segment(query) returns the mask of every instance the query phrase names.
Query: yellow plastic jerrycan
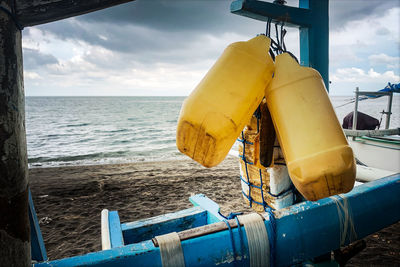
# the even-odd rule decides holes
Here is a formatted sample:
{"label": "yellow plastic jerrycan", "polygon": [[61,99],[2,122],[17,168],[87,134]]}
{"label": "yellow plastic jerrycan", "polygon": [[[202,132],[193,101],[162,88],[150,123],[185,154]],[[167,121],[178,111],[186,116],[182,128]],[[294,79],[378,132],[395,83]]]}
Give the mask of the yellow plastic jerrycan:
{"label": "yellow plastic jerrycan", "polygon": [[354,186],[356,170],[355,161],[352,150],[349,146],[336,116],[320,74],[312,68],[302,67],[287,53],[276,56],[274,77],[265,94],[268,106],[287,165],[290,177],[295,186],[306,199],[313,201],[333,195],[350,191]]}
{"label": "yellow plastic jerrycan", "polygon": [[269,54],[270,38],[261,35],[245,42],[237,42],[229,45],[211,69],[184,102],[179,117],[177,129],[177,146],[180,151],[206,167],[213,167],[220,163],[226,156],[241,131],[249,120],[264,96],[264,90],[271,80],[274,69],[274,64]]}

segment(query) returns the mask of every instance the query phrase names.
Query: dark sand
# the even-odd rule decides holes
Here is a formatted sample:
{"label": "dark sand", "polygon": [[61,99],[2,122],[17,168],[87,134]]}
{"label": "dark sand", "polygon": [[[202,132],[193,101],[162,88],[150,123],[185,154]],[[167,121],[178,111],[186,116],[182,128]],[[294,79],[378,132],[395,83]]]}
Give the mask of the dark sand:
{"label": "dark sand", "polygon": [[[240,211],[247,212],[251,211],[242,200],[238,164],[236,159],[229,158],[213,169],[207,169],[190,160],[184,161],[153,162],[113,165],[104,165],[30,169],[30,184],[33,197],[48,255],[50,259],[57,259],[86,253],[101,250],[100,229],[100,214],[102,209],[118,210],[121,222],[133,221],[184,209],[192,206],[188,199],[191,195],[202,193],[220,204],[222,213],[227,214],[234,211]],[[400,222],[366,238],[367,248],[349,262],[348,266],[400,266]]]}

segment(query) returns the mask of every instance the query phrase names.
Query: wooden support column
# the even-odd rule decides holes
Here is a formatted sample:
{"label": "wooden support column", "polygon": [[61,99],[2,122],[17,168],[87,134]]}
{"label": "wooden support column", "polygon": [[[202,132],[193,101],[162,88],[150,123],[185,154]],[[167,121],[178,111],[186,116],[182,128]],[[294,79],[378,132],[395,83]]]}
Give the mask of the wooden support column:
{"label": "wooden support column", "polygon": [[[3,10],[0,10],[0,266],[31,266],[30,231],[28,213],[28,190],[27,167],[26,134],[25,131],[25,112],[23,78],[21,31],[17,27],[11,16]],[[0,5],[7,10],[15,14],[14,0],[1,0]]]}
{"label": "wooden support column", "polygon": [[0,0],[0,108],[0,266],[31,266],[31,258],[30,231],[28,212],[28,176],[26,138],[25,123],[25,113],[21,32],[21,27],[37,25],[94,11],[133,0],[34,0],[30,1],[22,0]]}

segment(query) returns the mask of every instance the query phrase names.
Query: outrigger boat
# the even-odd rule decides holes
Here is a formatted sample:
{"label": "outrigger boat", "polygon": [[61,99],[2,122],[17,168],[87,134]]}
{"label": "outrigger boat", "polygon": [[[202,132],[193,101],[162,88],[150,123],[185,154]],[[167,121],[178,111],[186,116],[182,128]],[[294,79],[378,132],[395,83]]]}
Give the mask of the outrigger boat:
{"label": "outrigger boat", "polygon": [[[384,175],[378,176],[376,180],[357,186],[349,193],[332,196],[315,201],[306,201],[275,211],[269,210],[261,214],[252,213],[244,215],[233,214],[227,217],[221,214],[218,204],[200,194],[189,198],[195,207],[181,211],[134,222],[121,223],[117,211],[103,211],[101,215],[102,221],[102,251],[95,252],[64,259],[48,261],[31,195],[29,199],[30,206],[31,242],[32,259],[35,267],[52,266],[234,266],[290,266],[295,265],[320,266],[321,264],[335,266],[342,264],[362,247],[358,241],[367,236],[400,220],[400,172],[390,176]],[[282,5],[283,0],[272,3],[253,0],[237,0],[232,3],[230,12],[260,20],[279,23],[283,21],[287,24],[301,28],[301,64],[312,65],[321,73],[326,85],[328,83],[328,0],[299,0],[300,8],[289,7]],[[335,257],[331,257],[333,250]]]}
{"label": "outrigger boat", "polygon": [[[356,88],[354,101],[355,105],[353,120],[351,129],[344,129],[344,131],[360,165],[384,170],[396,173],[400,172],[400,128],[394,128],[390,129],[390,121],[392,113],[392,101],[394,93],[400,93],[400,84],[393,84],[389,83],[384,89],[376,92],[362,91]],[[382,114],[386,114],[385,129],[371,129],[367,130],[359,129],[358,108],[358,102],[364,100],[377,98],[387,96],[388,98],[387,107],[387,111],[382,111]]]}

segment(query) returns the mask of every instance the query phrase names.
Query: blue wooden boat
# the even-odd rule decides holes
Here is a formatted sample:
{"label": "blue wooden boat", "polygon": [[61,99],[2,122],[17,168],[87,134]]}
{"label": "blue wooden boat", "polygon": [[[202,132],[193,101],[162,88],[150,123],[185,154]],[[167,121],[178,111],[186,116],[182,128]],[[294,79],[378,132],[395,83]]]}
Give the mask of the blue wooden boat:
{"label": "blue wooden boat", "polygon": [[[194,206],[185,210],[134,222],[121,223],[117,211],[102,211],[102,245],[104,250],[70,258],[48,261],[33,205],[30,197],[30,211],[32,250],[32,258],[36,267],[53,266],[178,266],[171,263],[180,261],[180,266],[287,266],[298,265],[319,266],[323,265],[338,266],[338,258],[331,258],[331,252],[356,243],[355,242],[400,220],[400,173],[357,186],[350,193],[333,196],[313,202],[307,201],[276,211],[269,210],[261,215],[249,215],[224,217],[220,212],[219,205],[203,195],[196,195],[190,198]],[[231,12],[259,20],[280,22],[300,28],[301,52],[300,62],[307,67],[311,65],[320,72],[328,89],[328,0],[299,0],[299,8],[289,7],[280,4],[253,0],[237,0],[232,3]],[[166,235],[175,237],[176,243],[170,254],[163,246]],[[250,218],[257,217],[257,225],[249,223]]]}
{"label": "blue wooden boat", "polygon": [[[203,195],[196,195],[190,198],[194,207],[181,211],[134,222],[120,223],[117,211],[107,212],[107,228],[103,233],[103,246],[105,241],[110,247],[101,251],[59,260],[39,262],[33,265],[37,267],[52,266],[162,266],[160,249],[155,238],[175,231],[179,237],[185,266],[249,266],[256,254],[249,247],[252,241],[245,229],[238,220],[226,218],[220,214],[218,205]],[[355,187],[350,193],[335,196],[314,202],[306,201],[278,211],[262,214],[269,246],[266,252],[271,266],[289,266],[303,264],[319,265],[314,259],[322,255],[329,255],[324,260],[324,264],[337,267],[337,262],[330,258],[331,251],[344,247],[400,220],[400,173],[396,175],[384,178]],[[35,216],[33,216],[34,228],[33,234],[38,233],[33,239],[42,242],[32,242],[33,259],[39,261],[46,259],[44,248],[38,228]]]}

